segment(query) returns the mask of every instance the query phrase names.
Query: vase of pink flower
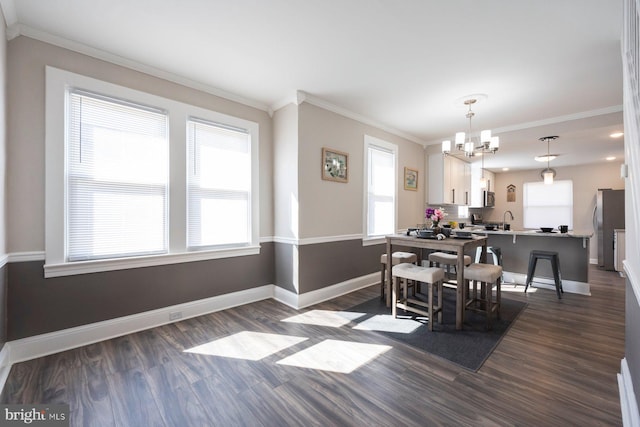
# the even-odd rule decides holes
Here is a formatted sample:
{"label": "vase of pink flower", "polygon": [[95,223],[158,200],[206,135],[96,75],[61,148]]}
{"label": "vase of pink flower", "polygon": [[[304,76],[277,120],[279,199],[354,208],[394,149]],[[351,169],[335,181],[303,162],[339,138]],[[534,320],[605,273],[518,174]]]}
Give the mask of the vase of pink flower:
{"label": "vase of pink flower", "polygon": [[440,220],[443,220],[446,215],[441,209],[435,208],[427,208],[425,214],[425,219],[432,221],[432,227],[437,234],[439,227]]}

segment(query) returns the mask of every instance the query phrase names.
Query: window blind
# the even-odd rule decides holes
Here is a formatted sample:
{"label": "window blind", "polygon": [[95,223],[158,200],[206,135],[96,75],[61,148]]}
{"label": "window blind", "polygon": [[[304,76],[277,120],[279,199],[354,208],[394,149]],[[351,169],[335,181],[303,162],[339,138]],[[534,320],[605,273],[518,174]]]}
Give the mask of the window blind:
{"label": "window blind", "polygon": [[68,125],[66,158],[67,166],[66,191],[67,260],[74,261],[167,253],[168,123],[166,112],[160,110],[81,91],[73,91],[68,94]]}
{"label": "window blind", "polygon": [[524,184],[523,193],[523,226],[526,228],[555,227],[559,225],[568,225],[571,230],[573,227],[573,189],[571,180],[560,180],[550,184],[545,184],[542,182],[530,182]]}
{"label": "window blind", "polygon": [[207,247],[246,244],[251,243],[251,144],[249,132],[245,130],[203,120],[192,118],[187,122],[188,156],[189,161],[188,180],[187,246],[192,250],[202,249]]}
{"label": "window blind", "polygon": [[376,146],[369,146],[368,151],[368,223],[367,232],[368,236],[378,236],[394,233],[395,221],[395,191],[394,187],[395,183],[395,156],[393,152]]}

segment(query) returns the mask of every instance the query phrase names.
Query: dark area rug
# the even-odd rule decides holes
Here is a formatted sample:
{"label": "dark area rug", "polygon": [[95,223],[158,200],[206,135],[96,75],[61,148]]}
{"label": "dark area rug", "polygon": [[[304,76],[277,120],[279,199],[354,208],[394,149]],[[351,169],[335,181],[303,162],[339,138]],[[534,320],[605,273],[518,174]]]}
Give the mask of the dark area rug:
{"label": "dark area rug", "polygon": [[[460,331],[455,331],[455,289],[444,289],[444,301],[443,324],[434,323],[433,332],[428,330],[428,322],[425,317],[398,309],[398,319],[411,319],[419,323],[415,323],[416,329],[410,333],[401,333],[377,330],[375,332],[446,359],[472,371],[477,371],[492,352],[513,323],[526,306],[526,303],[512,300],[505,298],[503,292],[500,312],[502,320],[497,320],[494,313],[492,330],[485,330],[486,319],[483,314],[466,311],[465,316],[464,328]],[[363,326],[375,321],[387,323],[390,329],[399,322],[391,317],[391,309],[386,307],[385,302],[378,297],[353,307],[347,311],[367,314],[354,321]],[[426,295],[418,296],[426,300]]]}

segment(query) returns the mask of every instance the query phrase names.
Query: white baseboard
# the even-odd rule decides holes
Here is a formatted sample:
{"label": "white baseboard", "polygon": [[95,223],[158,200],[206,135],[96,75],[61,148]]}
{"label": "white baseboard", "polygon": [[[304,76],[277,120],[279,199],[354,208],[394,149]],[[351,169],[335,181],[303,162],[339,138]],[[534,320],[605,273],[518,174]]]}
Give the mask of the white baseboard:
{"label": "white baseboard", "polygon": [[347,294],[356,290],[364,288],[380,282],[380,273],[376,272],[368,275],[355,278],[327,287],[302,294],[298,296],[298,304],[297,308],[303,308]]}
{"label": "white baseboard", "polygon": [[0,390],[2,390],[10,372],[12,364],[9,359],[10,359],[10,343],[5,343],[5,344],[0,352]]}
{"label": "white baseboard", "polygon": [[[589,283],[562,279],[562,287],[564,292],[573,293],[590,296],[590,287]],[[526,274],[509,272],[505,270],[504,275],[505,283],[515,283],[521,285],[526,285]],[[531,287],[540,288],[555,290],[555,283],[553,279],[534,277]]]}
{"label": "white baseboard", "polygon": [[295,309],[301,309],[321,302],[326,301],[351,292],[379,283],[379,273],[371,273],[371,274],[352,279],[317,290],[308,292],[300,295],[290,291],[277,287],[273,298],[278,301]]}
{"label": "white baseboard", "polygon": [[640,415],[638,411],[637,401],[634,393],[632,381],[629,369],[625,358],[623,358],[621,362],[621,373],[617,375],[619,388],[621,410],[623,422],[623,426],[628,427],[640,427]]}
{"label": "white baseboard", "polygon": [[300,295],[273,285],[266,285],[246,290],[181,304],[90,324],[7,342],[0,352],[0,390],[2,390],[12,365],[16,363],[68,350],[101,341],[159,326],[270,298],[274,299],[295,309],[303,308],[371,285],[379,282],[379,272],[352,279]]}

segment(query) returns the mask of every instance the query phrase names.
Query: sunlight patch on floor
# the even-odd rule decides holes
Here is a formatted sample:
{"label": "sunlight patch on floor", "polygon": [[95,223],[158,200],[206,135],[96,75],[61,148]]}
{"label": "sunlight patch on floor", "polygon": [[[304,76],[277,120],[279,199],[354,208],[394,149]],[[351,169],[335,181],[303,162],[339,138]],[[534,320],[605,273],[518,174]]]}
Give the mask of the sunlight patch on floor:
{"label": "sunlight patch on floor", "polygon": [[392,348],[392,347],[384,345],[369,344],[346,341],[334,340],[326,340],[301,351],[277,362],[278,364],[347,374],[352,372]]}
{"label": "sunlight patch on floor", "polygon": [[352,329],[360,330],[377,331],[395,333],[409,334],[419,328],[423,323],[414,320],[410,318],[395,318],[391,315],[376,315],[361,322]]}
{"label": "sunlight patch on floor", "polygon": [[281,320],[284,322],[298,323],[321,326],[334,327],[341,327],[347,325],[349,322],[365,315],[366,313],[336,311],[324,310],[311,310],[304,313]]}
{"label": "sunlight patch on floor", "polygon": [[256,361],[271,355],[277,352],[297,344],[309,338],[274,334],[244,331],[220,339],[185,350],[185,352],[249,360]]}

